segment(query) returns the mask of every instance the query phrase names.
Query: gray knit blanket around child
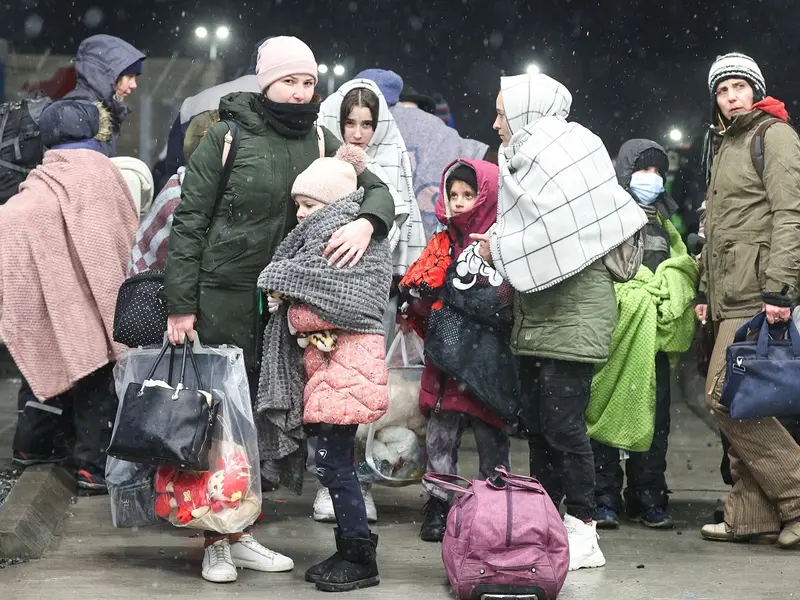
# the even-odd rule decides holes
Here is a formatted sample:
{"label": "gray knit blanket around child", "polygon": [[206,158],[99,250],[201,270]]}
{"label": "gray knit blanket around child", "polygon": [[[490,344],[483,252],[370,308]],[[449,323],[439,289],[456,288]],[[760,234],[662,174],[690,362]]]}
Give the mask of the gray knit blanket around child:
{"label": "gray knit blanket around child", "polygon": [[[357,265],[340,269],[329,265],[323,253],[334,232],[357,218],[364,189],[360,190],[308,216],[290,233],[277,249],[271,262],[259,276],[258,285],[261,289],[279,293],[288,299],[310,305],[321,318],[343,330],[368,334],[384,334],[383,315],[387,306],[392,274],[392,267],[388,242],[384,240],[373,240]],[[304,466],[303,397],[306,380],[302,350],[289,332],[287,315],[288,307],[286,302],[272,315],[265,329],[263,358],[255,411],[259,414],[259,449],[261,460],[278,461],[281,471],[281,483],[296,493],[301,494]]]}

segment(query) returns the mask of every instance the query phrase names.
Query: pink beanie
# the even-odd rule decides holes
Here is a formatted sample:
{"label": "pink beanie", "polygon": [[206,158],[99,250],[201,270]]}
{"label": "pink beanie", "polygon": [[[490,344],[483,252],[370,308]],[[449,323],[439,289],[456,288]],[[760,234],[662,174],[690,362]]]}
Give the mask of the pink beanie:
{"label": "pink beanie", "polygon": [[284,77],[295,74],[310,75],[317,81],[317,64],[314,56],[309,46],[296,37],[286,36],[281,36],[267,39],[259,49],[256,70],[257,80],[262,91],[267,89],[270,85]]}
{"label": "pink beanie", "polygon": [[366,153],[358,146],[345,144],[337,152],[334,158],[320,158],[316,160],[304,171],[297,176],[292,188],[292,197],[298,196],[305,196],[326,204],[331,204],[357,191],[357,176],[365,170],[367,159]]}

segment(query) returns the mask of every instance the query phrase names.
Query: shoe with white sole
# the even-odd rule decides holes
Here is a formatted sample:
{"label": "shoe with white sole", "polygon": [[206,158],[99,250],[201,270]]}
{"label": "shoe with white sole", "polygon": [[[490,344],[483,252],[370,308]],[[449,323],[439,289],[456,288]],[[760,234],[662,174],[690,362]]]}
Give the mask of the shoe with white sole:
{"label": "shoe with white sole", "polygon": [[[318,522],[333,523],[337,522],[330,492],[327,488],[323,487],[318,490],[313,507],[313,519]],[[377,520],[377,510],[371,489],[371,485],[367,484],[362,484],[362,494],[364,499],[368,522],[374,524]]]}
{"label": "shoe with white sole", "polygon": [[368,523],[374,523],[378,521],[377,510],[372,493],[370,484],[362,484],[362,492],[365,504]]}
{"label": "shoe with white sole", "polygon": [[236,567],[233,562],[231,554],[231,548],[228,538],[219,540],[205,548],[204,556],[202,566],[202,576],[205,580],[216,583],[222,583],[235,582],[238,576]]}
{"label": "shoe with white sole", "polygon": [[238,541],[230,545],[230,552],[235,568],[249,569],[264,572],[281,572],[290,571],[295,567],[292,559],[269,549],[265,547],[249,534],[242,534]]}
{"label": "shoe with white sole", "polygon": [[313,519],[318,522],[332,523],[337,521],[330,492],[326,487],[321,487],[317,493],[313,507]]}
{"label": "shoe with white sole", "polygon": [[586,523],[566,513],[564,521],[568,534],[570,557],[569,572],[584,568],[595,568],[604,566],[606,561],[598,543],[598,536],[596,532],[596,522]]}

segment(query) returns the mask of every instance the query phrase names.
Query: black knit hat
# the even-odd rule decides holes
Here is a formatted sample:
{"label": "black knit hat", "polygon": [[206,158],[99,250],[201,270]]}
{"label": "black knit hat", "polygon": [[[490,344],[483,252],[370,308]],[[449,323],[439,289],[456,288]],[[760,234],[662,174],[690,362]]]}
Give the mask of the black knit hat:
{"label": "black knit hat", "polygon": [[471,186],[478,193],[478,184],[476,172],[472,167],[464,164],[460,164],[455,168],[453,170],[447,178],[445,187],[449,197],[449,195],[452,184],[456,181],[461,181]]}
{"label": "black knit hat", "polygon": [[657,167],[659,174],[665,178],[669,170],[669,160],[667,155],[662,151],[656,148],[648,148],[641,153],[636,160],[633,168],[634,172],[647,169],[651,167]]}

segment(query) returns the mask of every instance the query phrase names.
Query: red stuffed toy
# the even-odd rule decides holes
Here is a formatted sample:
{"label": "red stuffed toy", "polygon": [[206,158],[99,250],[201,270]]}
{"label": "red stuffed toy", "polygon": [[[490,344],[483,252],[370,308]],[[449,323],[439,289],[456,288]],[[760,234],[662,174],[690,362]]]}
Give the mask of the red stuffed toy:
{"label": "red stuffed toy", "polygon": [[246,457],[238,451],[217,459],[217,471],[211,472],[181,471],[171,468],[160,468],[157,472],[154,484],[156,494],[155,511],[160,518],[168,519],[173,510],[177,508],[176,519],[184,525],[195,519],[202,518],[210,511],[219,512],[227,508],[235,508],[242,500],[250,486],[249,465]]}

